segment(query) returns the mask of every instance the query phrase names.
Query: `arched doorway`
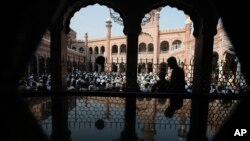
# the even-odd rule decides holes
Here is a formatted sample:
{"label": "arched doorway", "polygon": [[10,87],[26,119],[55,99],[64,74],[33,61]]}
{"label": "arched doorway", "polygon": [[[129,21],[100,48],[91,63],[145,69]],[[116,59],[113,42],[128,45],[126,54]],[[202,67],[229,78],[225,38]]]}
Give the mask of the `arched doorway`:
{"label": "arched doorway", "polygon": [[138,73],[146,73],[146,64],[145,63],[142,63],[138,64]]}
{"label": "arched doorway", "polygon": [[211,75],[213,80],[216,81],[218,80],[218,76],[219,72],[218,63],[219,56],[217,52],[213,52],[212,61],[212,75]]}
{"label": "arched doorway", "polygon": [[125,64],[123,62],[119,64],[119,71],[121,72],[125,72],[126,71]]}
{"label": "arched doorway", "polygon": [[237,63],[236,58],[236,54],[235,56],[234,52],[228,51],[226,51],[224,55],[224,57],[225,61],[224,61],[222,69],[225,80],[222,80],[226,82],[227,81],[233,82],[235,80],[231,80],[229,79],[234,79],[234,76],[236,76]]}
{"label": "arched doorway", "polygon": [[153,66],[152,62],[148,62],[147,65],[147,71],[148,73],[153,72]]}
{"label": "arched doorway", "polygon": [[112,63],[112,72],[117,72],[118,70],[116,69],[118,69],[116,64],[114,63]]}
{"label": "arched doorway", "polygon": [[103,56],[99,56],[95,59],[97,60],[95,61],[97,65],[97,69],[96,67],[97,71],[98,73],[99,71],[99,73],[104,71],[104,67],[105,59]]}

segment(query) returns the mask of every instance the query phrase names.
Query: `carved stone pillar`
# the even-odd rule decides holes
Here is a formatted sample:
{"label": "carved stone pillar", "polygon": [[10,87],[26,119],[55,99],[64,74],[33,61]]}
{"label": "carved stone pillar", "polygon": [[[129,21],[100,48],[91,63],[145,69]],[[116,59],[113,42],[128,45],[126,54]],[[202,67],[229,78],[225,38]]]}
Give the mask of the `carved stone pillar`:
{"label": "carved stone pillar", "polygon": [[[65,89],[66,87],[66,69],[67,63],[66,65],[67,57],[67,37],[65,33],[63,31],[63,27],[59,25],[53,28],[51,28],[51,61],[51,73],[51,80],[52,84],[51,87],[52,91],[56,91]],[[70,131],[68,128],[68,101],[66,97],[63,97],[56,94],[61,94],[59,93],[53,93],[52,98],[52,133],[51,137],[52,141],[56,141],[60,140],[62,141],[66,141],[70,140]]]}
{"label": "carved stone pillar", "polygon": [[[125,28],[124,31],[127,36],[127,47],[126,68],[126,91],[129,92],[137,91],[138,87],[137,80],[137,75],[138,45],[138,38],[139,34],[141,31],[140,18],[137,17],[133,15],[131,15],[131,19],[127,20],[132,22],[130,23],[125,24]],[[135,131],[136,113],[136,98],[134,97],[126,97],[125,102],[125,128],[121,135],[122,141],[132,140],[135,141],[137,140],[137,135]]]}
{"label": "carved stone pillar", "polygon": [[[205,94],[209,94],[209,92],[211,81],[212,64],[213,48],[214,35],[217,33],[216,26],[217,23],[211,24],[206,24],[209,22],[202,21],[204,22],[199,25],[199,28],[197,32],[195,44],[194,66],[193,81],[193,94],[198,95]],[[191,114],[190,123],[191,121],[190,129],[187,137],[187,141],[207,141],[207,135],[206,137],[207,130],[208,110],[208,106],[209,102],[208,99],[193,99],[192,101],[191,108],[192,106]]]}

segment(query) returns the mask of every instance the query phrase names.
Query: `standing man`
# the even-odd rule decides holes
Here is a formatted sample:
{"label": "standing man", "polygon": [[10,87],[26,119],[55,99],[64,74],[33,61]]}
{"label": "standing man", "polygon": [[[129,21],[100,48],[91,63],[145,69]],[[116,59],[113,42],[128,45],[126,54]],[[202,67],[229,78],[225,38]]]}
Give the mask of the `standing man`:
{"label": "standing man", "polygon": [[[185,81],[184,70],[178,66],[177,61],[175,57],[171,57],[167,59],[168,65],[169,66],[171,70],[172,68],[172,72],[170,80],[170,92],[180,94],[185,92]],[[170,105],[165,111],[165,116],[170,118],[173,117],[174,112],[182,107],[183,103],[183,99],[179,97],[173,97],[175,98],[170,98]]]}

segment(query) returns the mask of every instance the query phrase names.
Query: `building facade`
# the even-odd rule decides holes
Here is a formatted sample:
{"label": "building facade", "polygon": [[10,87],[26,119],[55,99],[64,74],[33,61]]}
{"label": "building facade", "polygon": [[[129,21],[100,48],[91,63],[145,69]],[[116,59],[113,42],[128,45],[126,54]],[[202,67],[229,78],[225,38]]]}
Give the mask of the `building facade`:
{"label": "building facade", "polygon": [[[51,55],[50,50],[51,42],[50,31],[46,31],[40,42],[37,49],[30,62],[29,63],[26,73],[29,74],[50,74],[51,70],[49,69],[51,68],[50,64],[52,60],[50,58]],[[80,40],[76,40],[76,33],[75,31],[71,29],[69,33],[67,35],[67,60],[65,64],[63,65],[67,65],[68,71],[71,71],[72,68],[85,69],[86,54],[87,56],[85,44],[84,42]]]}
{"label": "building facade", "polygon": [[[160,30],[159,20],[160,18],[160,9],[155,9],[150,12],[151,18],[146,24],[142,26],[142,30],[138,40],[138,73],[147,73],[152,72],[157,73],[160,71],[167,71],[167,59],[171,56],[176,57],[179,64],[184,66],[185,65],[193,65],[195,43],[195,39],[192,33],[193,28],[192,26],[192,22],[188,16],[186,16],[185,23],[185,27],[165,30]],[[127,47],[126,42],[127,39],[125,35],[117,36],[112,36],[111,32],[112,28],[112,23],[109,18],[106,22],[106,37],[97,39],[88,39],[88,35],[86,32],[83,40],[76,40],[76,32],[72,28],[67,37],[68,37],[67,54],[67,67],[70,72],[74,67],[84,71],[102,71],[111,72],[109,71],[118,72],[125,72],[126,68]],[[217,28],[217,33],[214,37],[213,56],[213,66],[222,66],[226,64],[235,72],[239,65],[231,44],[221,22],[219,22]],[[28,68],[28,73],[50,73],[50,34],[48,30],[44,35],[34,56]],[[105,61],[104,65],[100,65],[96,63],[96,59],[101,56],[104,57]],[[218,67],[217,71],[223,71],[223,67]]]}
{"label": "building facade", "polygon": [[[186,16],[185,23],[185,27],[181,28],[170,29],[164,30],[160,30],[159,23],[160,15],[160,11],[161,10],[157,9],[150,12],[151,18],[149,22],[142,26],[142,31],[139,36],[138,53],[138,72],[154,72],[158,73],[160,69],[167,71],[167,65],[166,60],[171,56],[176,57],[180,65],[191,65],[194,58],[195,39],[192,33],[192,22],[188,16]],[[102,38],[89,40],[85,36],[85,45],[87,49],[87,61],[91,63],[89,70],[92,71],[96,70],[95,59],[99,56],[105,57],[106,61],[105,71],[118,71],[122,72],[125,71],[126,65],[126,52],[127,54],[126,36],[111,36],[112,25],[112,21],[108,19],[106,22],[106,37]],[[237,66],[237,60],[231,44],[229,40],[221,22],[219,22],[217,28],[217,33],[214,38],[213,57],[213,65],[220,65],[220,63],[229,64]]]}

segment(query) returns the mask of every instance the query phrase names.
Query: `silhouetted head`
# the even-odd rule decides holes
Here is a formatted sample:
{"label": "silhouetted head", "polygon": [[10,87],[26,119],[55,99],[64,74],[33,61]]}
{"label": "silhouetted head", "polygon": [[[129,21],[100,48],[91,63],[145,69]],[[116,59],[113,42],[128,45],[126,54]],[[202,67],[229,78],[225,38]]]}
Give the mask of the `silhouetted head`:
{"label": "silhouetted head", "polygon": [[175,57],[171,57],[167,59],[168,65],[171,69],[175,68],[177,65],[178,67],[177,62],[177,61]]}
{"label": "silhouetted head", "polygon": [[163,79],[165,79],[166,73],[163,71],[162,70],[159,74],[159,78],[162,80]]}

